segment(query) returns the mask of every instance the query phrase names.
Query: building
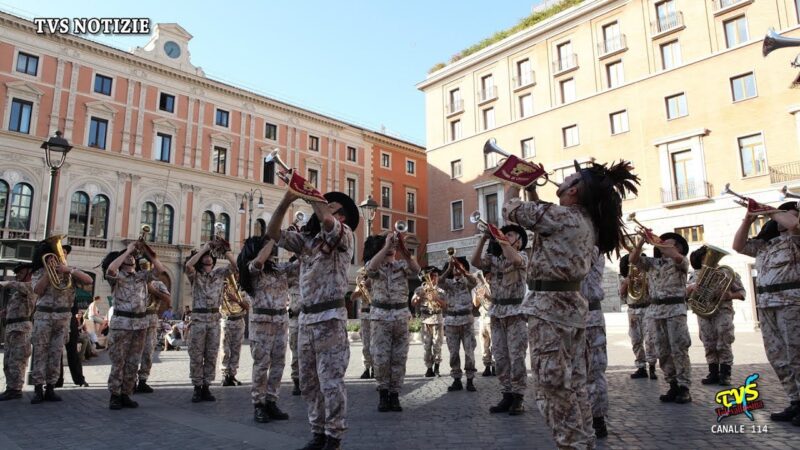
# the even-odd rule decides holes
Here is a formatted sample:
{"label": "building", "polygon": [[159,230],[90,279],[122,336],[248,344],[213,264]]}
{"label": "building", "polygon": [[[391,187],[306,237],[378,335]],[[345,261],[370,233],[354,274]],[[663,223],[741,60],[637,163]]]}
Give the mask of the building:
{"label": "building", "polygon": [[[706,242],[729,249],[744,210],[721,192],[728,182],[732,190],[772,205],[780,204],[778,191],[783,185],[798,186],[800,178],[800,95],[790,87],[798,74],[789,64],[796,52],[782,50],[762,58],[761,50],[764,31],[773,26],[787,37],[800,37],[800,1],[719,0],[711,1],[666,0],[588,0],[578,3],[568,0],[557,5],[574,4],[525,29],[430,73],[417,87],[425,93],[430,193],[436,192],[444,207],[431,210],[430,221],[447,225],[430,229],[429,258],[442,261],[446,247],[455,247],[462,255],[471,252],[476,240],[476,229],[464,219],[475,209],[492,222],[501,222],[500,209],[504,201],[502,187],[485,171],[497,164],[496,154],[485,157],[480,150],[491,136],[507,151],[543,164],[557,182],[573,171],[573,160],[586,163],[592,156],[603,162],[623,158],[632,161],[643,181],[638,197],[624,201],[625,213],[635,212],[639,220],[659,233],[674,230],[687,237],[693,249]],[[736,321],[755,322],[753,283],[747,283],[747,302],[736,303]],[[723,259],[746,280],[752,279],[752,259],[733,254]],[[614,263],[607,264],[607,308],[619,310]],[[556,200],[552,184],[538,189],[544,199]]]}
{"label": "building", "polygon": [[[57,129],[74,145],[57,181],[56,208],[52,228],[66,234],[73,249],[70,262],[88,270],[98,265],[107,251],[124,248],[125,243],[140,236],[140,225],[147,224],[154,231],[147,237],[167,268],[166,281],[171,288],[175,309],[187,304],[190,290],[181,268],[190,251],[213,237],[216,222],[225,224],[225,235],[236,253],[245,237],[262,233],[286,187],[277,177],[276,163],[263,160],[276,147],[283,162],[298,170],[322,192],[337,190],[349,193],[358,204],[377,189],[375,179],[402,180],[424,199],[428,181],[422,176],[407,178],[402,167],[377,174],[372,164],[376,146],[411,155],[424,168],[424,149],[402,140],[205,77],[202,69],[192,64],[189,51],[190,34],[177,24],[157,24],[149,43],[129,53],[72,35],[36,35],[31,21],[0,12],[0,118],[0,237],[43,238],[49,178],[40,144]],[[284,219],[287,227],[298,210],[310,215],[310,206],[298,200]],[[108,286],[101,282],[96,285],[96,295],[108,295]],[[363,244],[366,226],[358,228],[356,240]],[[415,214],[426,224],[422,203]],[[356,260],[360,259],[361,245],[356,249]]]}

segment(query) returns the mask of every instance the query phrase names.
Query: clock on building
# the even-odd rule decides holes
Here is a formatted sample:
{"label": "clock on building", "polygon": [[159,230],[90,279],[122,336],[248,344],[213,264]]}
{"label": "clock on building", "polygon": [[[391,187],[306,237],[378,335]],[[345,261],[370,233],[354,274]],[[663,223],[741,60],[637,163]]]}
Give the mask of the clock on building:
{"label": "clock on building", "polygon": [[181,48],[176,42],[172,41],[167,41],[164,45],[164,50],[167,56],[171,58],[175,59],[179,57],[181,53]]}

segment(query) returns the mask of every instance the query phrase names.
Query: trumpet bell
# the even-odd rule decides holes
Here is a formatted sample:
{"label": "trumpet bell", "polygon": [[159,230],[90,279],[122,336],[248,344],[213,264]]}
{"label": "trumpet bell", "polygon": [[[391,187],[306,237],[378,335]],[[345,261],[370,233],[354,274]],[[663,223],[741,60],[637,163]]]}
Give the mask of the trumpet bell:
{"label": "trumpet bell", "polygon": [[299,211],[295,213],[294,218],[295,222],[298,223],[302,223],[306,221],[306,215],[303,211]]}
{"label": "trumpet bell", "polygon": [[290,169],[281,159],[279,155],[279,149],[275,148],[271,152],[264,156],[264,162],[267,163],[273,162],[278,165],[282,167],[284,171],[290,171]]}
{"label": "trumpet bell", "polygon": [[446,251],[447,255],[451,257],[455,256],[456,252],[454,247],[448,247]]}
{"label": "trumpet bell", "polygon": [[469,219],[471,223],[476,224],[480,222],[481,220],[481,216],[480,211],[476,210],[470,215]]}
{"label": "trumpet bell", "polygon": [[394,227],[395,231],[399,233],[404,233],[407,231],[408,227],[406,222],[401,220],[399,220],[395,222]]}
{"label": "trumpet bell", "polygon": [[764,39],[762,47],[762,55],[765,57],[773,51],[782,48],[800,46],[800,39],[790,38],[784,37],[779,34],[771,27]]}
{"label": "trumpet bell", "polygon": [[510,156],[510,153],[509,153],[498,146],[495,138],[489,138],[485,143],[483,149],[483,154],[497,153],[506,158]]}

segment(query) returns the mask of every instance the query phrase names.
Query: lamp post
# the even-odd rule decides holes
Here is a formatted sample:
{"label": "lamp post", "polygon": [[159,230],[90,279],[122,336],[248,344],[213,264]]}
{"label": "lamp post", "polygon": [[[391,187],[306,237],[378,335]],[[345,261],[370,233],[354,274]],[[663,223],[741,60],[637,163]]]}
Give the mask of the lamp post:
{"label": "lamp post", "polygon": [[45,227],[44,236],[45,240],[49,236],[51,229],[51,224],[54,206],[55,204],[54,200],[56,184],[55,180],[66,158],[67,154],[72,148],[68,141],[62,137],[62,132],[57,130],[54,135],[46,141],[42,143],[41,148],[45,150],[46,163],[50,169],[50,180],[48,202]]}
{"label": "lamp post", "polygon": [[242,198],[239,210],[239,214],[243,214],[246,212],[245,207],[245,200],[247,200],[248,207],[247,212],[249,212],[248,231],[248,238],[252,236],[252,217],[254,206],[254,196],[256,192],[259,194],[259,199],[257,205],[257,209],[264,209],[263,195],[259,188],[256,188],[242,194]]}
{"label": "lamp post", "polygon": [[359,206],[361,210],[363,215],[367,221],[366,235],[369,236],[371,235],[372,225],[372,221],[373,221],[378,207],[378,203],[373,199],[372,195],[369,195],[367,199],[362,202]]}

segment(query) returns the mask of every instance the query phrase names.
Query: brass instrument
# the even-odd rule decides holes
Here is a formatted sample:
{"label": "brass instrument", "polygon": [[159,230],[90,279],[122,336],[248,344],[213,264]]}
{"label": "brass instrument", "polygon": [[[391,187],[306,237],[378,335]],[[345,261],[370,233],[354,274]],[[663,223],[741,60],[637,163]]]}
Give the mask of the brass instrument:
{"label": "brass instrument", "polygon": [[646,273],[642,271],[634,265],[629,266],[628,287],[628,305],[636,305],[642,303],[646,297],[647,291],[647,282]]}
{"label": "brass instrument", "polygon": [[761,204],[749,197],[738,194],[730,189],[730,183],[727,183],[720,193],[722,195],[730,194],[738,198],[738,200],[734,200],[734,203],[747,208],[748,212],[766,216],[771,214],[783,212],[782,210],[766,205]]}
{"label": "brass instrument", "polygon": [[635,233],[639,235],[649,244],[655,247],[664,248],[673,248],[673,245],[664,244],[658,236],[654,234],[651,228],[646,227],[642,224],[636,219],[636,213],[632,212],[627,216],[627,220],[636,223]]}
{"label": "brass instrument", "polygon": [[422,281],[422,286],[425,297],[423,301],[423,306],[429,311],[431,315],[441,314],[442,310],[440,303],[433,298],[436,294],[436,287],[433,282],[429,271],[421,270],[417,277]]}
{"label": "brass instrument", "polygon": [[247,305],[242,298],[238,284],[233,273],[229,273],[225,280],[222,295],[220,311],[223,316],[228,317],[240,314],[247,309]]}
{"label": "brass instrument", "polygon": [[480,233],[485,233],[488,229],[488,223],[481,218],[481,214],[479,210],[475,210],[470,216],[469,219],[471,223],[476,224],[476,227]]}
{"label": "brass instrument", "polygon": [[151,227],[146,224],[142,224],[140,228],[140,233],[139,237],[137,241],[137,248],[134,256],[137,260],[144,255],[148,260],[152,260],[156,255],[153,249],[147,244],[146,240],[147,236],[151,231]]}
{"label": "brass instrument", "polygon": [[[282,168],[276,172],[276,175],[291,188],[291,180],[295,173],[294,174],[295,169],[288,167],[281,159],[279,155],[279,149],[274,147],[273,151],[268,154],[264,157],[264,162],[267,163],[273,162]],[[303,198],[308,203],[312,203],[315,201],[322,201],[321,199],[312,201],[305,197]],[[297,175],[303,182],[303,184],[308,184],[307,180],[301,176]]]}
{"label": "brass instrument", "polygon": [[225,229],[225,225],[221,222],[217,222],[214,227],[216,231],[214,238],[210,242],[211,252],[214,257],[219,258],[224,257],[227,252],[231,250],[230,244],[224,237]]}
{"label": "brass instrument", "polygon": [[446,251],[449,258],[450,265],[453,267],[452,270],[454,274],[459,270],[462,274],[466,274],[466,270],[461,263],[456,257],[456,250],[452,247],[448,247]]}
{"label": "brass instrument", "polygon": [[60,274],[57,269],[59,266],[66,265],[66,256],[62,246],[61,242],[65,235],[54,235],[44,240],[46,241],[53,253],[48,253],[42,256],[42,260],[43,266],[48,276],[51,286],[58,290],[65,290],[72,287],[72,278],[70,274]]}
{"label": "brass instrument", "polygon": [[396,242],[396,246],[399,252],[405,257],[409,257],[410,253],[405,244],[405,240],[403,235],[408,229],[407,222],[399,220],[394,223],[395,236]]}
{"label": "brass instrument", "polygon": [[[483,154],[486,155],[493,153],[496,153],[502,156],[502,157],[498,163],[498,165],[502,165],[504,160],[508,158],[511,154],[499,147],[496,142],[496,139],[490,137],[485,143],[483,149]],[[550,180],[549,177],[553,175],[554,171],[544,173],[540,178],[544,181],[540,184],[537,179],[535,184],[538,186],[545,186],[548,182],[551,183],[557,187],[560,185],[554,181]]]}
{"label": "brass instrument", "polygon": [[[762,47],[762,55],[765,57],[774,50],[786,47],[800,46],[800,39],[784,37],[779,34],[771,27],[764,39]],[[795,68],[800,67],[800,54],[791,62],[791,66]]]}
{"label": "brass instrument", "polygon": [[297,211],[294,216],[294,220],[291,225],[287,229],[287,231],[299,231],[300,229],[306,221],[306,214],[302,211]]}
{"label": "brass instrument", "polygon": [[371,296],[366,285],[366,267],[362,267],[357,271],[356,282],[356,287],[355,292],[360,292],[363,298],[363,304],[367,305],[371,304],[372,300]]}
{"label": "brass instrument", "polygon": [[735,277],[735,272],[728,266],[719,266],[718,263],[723,257],[729,254],[727,251],[711,245],[706,245],[707,250],[703,260],[702,267],[696,281],[696,289],[688,298],[687,303],[694,313],[702,317],[709,317],[717,311],[724,297]]}

